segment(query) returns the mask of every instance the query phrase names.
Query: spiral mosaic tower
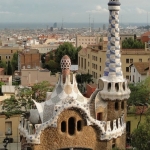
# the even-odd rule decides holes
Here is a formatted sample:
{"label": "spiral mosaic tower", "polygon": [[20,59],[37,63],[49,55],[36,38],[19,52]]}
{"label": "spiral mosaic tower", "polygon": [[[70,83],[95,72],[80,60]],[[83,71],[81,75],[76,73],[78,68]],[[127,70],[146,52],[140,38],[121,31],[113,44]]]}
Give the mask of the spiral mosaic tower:
{"label": "spiral mosaic tower", "polygon": [[103,82],[103,84],[100,84],[104,86],[104,88],[99,86],[102,89],[101,94],[102,98],[105,99],[114,100],[118,99],[121,100],[128,99],[129,97],[130,91],[127,86],[127,82],[126,79],[123,78],[123,75],[121,66],[121,62],[120,57],[121,57],[120,50],[120,45],[119,26],[119,16],[120,4],[119,0],[110,0],[108,4],[109,14],[110,12],[109,19],[108,38],[108,42],[106,56],[106,60],[105,64],[104,75],[99,81],[99,82]]}
{"label": "spiral mosaic tower", "polygon": [[111,78],[109,79],[120,78],[122,81],[123,77],[122,71],[121,67],[120,56],[120,45],[119,28],[119,16],[120,2],[112,0],[110,0],[110,2],[108,4],[109,8],[108,6],[110,12],[109,21],[108,38],[108,44],[107,49],[108,47],[107,53],[107,57],[105,65],[106,65],[104,72],[104,76]]}

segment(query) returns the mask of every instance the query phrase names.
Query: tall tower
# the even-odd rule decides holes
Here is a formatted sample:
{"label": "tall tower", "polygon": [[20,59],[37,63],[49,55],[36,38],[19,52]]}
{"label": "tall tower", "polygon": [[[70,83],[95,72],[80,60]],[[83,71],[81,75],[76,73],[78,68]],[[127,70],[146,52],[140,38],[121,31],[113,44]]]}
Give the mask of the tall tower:
{"label": "tall tower", "polygon": [[108,38],[108,42],[106,55],[106,59],[104,73],[103,77],[100,78],[99,81],[100,84],[99,87],[101,91],[101,97],[104,99],[113,100],[117,100],[115,99],[121,100],[128,99],[129,97],[130,91],[128,88],[127,84],[127,80],[123,78],[123,75],[121,66],[121,62],[120,57],[121,57],[120,52],[120,45],[119,26],[119,16],[120,4],[119,0],[110,0],[108,4],[108,8],[110,13],[109,19]]}

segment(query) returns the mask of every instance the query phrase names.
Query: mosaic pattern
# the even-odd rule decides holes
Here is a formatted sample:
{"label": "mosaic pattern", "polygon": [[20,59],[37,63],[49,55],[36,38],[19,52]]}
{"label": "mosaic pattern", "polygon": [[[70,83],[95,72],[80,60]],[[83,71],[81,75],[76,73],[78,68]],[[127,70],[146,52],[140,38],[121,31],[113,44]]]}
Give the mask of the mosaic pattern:
{"label": "mosaic pattern", "polygon": [[106,59],[105,66],[106,66],[104,72],[104,76],[110,76],[108,77],[114,76],[119,77],[123,77],[121,66],[120,55],[121,57],[120,52],[120,44],[119,27],[119,11],[110,10],[109,22],[108,37],[108,42],[106,55]]}
{"label": "mosaic pattern", "polygon": [[71,61],[69,57],[66,55],[61,59],[61,69],[70,69],[71,65]]}
{"label": "mosaic pattern", "polygon": [[54,105],[45,105],[44,108],[43,121],[43,122],[47,122],[46,121],[51,119],[53,117]]}

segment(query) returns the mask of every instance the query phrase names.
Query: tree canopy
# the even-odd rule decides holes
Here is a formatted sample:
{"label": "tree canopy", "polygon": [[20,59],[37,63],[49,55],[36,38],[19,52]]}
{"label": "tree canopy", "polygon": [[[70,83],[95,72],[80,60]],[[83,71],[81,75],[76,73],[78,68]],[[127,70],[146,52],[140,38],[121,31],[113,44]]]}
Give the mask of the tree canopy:
{"label": "tree canopy", "polygon": [[6,115],[8,117],[15,114],[21,114],[27,112],[28,112],[28,110],[35,107],[33,102],[32,99],[33,99],[38,102],[42,102],[45,101],[46,96],[46,92],[51,91],[52,91],[52,88],[49,87],[49,83],[48,81],[44,81],[36,84],[31,88],[26,87],[22,88],[20,88],[16,87],[17,93],[18,94],[14,96],[14,95],[9,98],[4,100],[2,103],[3,111],[4,109],[3,114]]}
{"label": "tree canopy", "polygon": [[144,49],[145,48],[145,44],[140,41],[136,40],[134,40],[134,39],[130,37],[131,38],[125,39],[122,43],[122,48],[125,49]]}
{"label": "tree canopy", "polygon": [[78,60],[78,53],[81,48],[82,47],[75,48],[71,43],[67,42],[64,43],[57,48],[55,54],[55,58],[56,62],[60,64],[61,59],[64,55],[68,55],[70,57],[72,65],[73,64],[77,64]]}
{"label": "tree canopy", "polygon": [[12,75],[12,67],[10,61],[8,61],[7,71],[7,75]]}
{"label": "tree canopy", "polygon": [[18,70],[18,53],[16,53],[18,52],[14,53],[11,61],[12,70],[12,74],[15,70]]}
{"label": "tree canopy", "polygon": [[139,106],[140,112],[140,119],[137,126],[137,129],[140,123],[141,119],[141,118],[144,112],[145,108],[144,106],[148,106],[149,103],[150,105],[150,77],[147,78],[143,81],[139,83],[133,84],[129,84],[129,87],[131,91],[130,97],[127,102],[128,106],[134,106],[132,105],[138,106],[137,108],[136,106],[137,110]]}
{"label": "tree canopy", "polygon": [[134,148],[135,146],[137,150],[149,150],[150,142],[150,129],[149,131],[150,125],[150,116],[147,116],[145,121],[146,122],[142,124],[138,127],[140,128],[135,129],[133,132],[131,137],[132,139],[131,143]]}

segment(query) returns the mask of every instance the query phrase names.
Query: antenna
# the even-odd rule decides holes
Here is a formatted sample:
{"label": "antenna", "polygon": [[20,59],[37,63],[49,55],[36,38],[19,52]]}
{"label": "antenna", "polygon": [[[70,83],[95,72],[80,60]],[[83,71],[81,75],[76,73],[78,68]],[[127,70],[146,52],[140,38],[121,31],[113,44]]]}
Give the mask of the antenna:
{"label": "antenna", "polygon": [[148,11],[147,13],[147,31],[148,29]]}
{"label": "antenna", "polygon": [[94,32],[94,17],[93,19],[93,28],[92,26]]}
{"label": "antenna", "polygon": [[63,30],[63,24],[64,20],[62,16],[62,25],[61,29]]}
{"label": "antenna", "polygon": [[91,28],[90,19],[90,13],[89,15],[89,32],[91,32]]}

